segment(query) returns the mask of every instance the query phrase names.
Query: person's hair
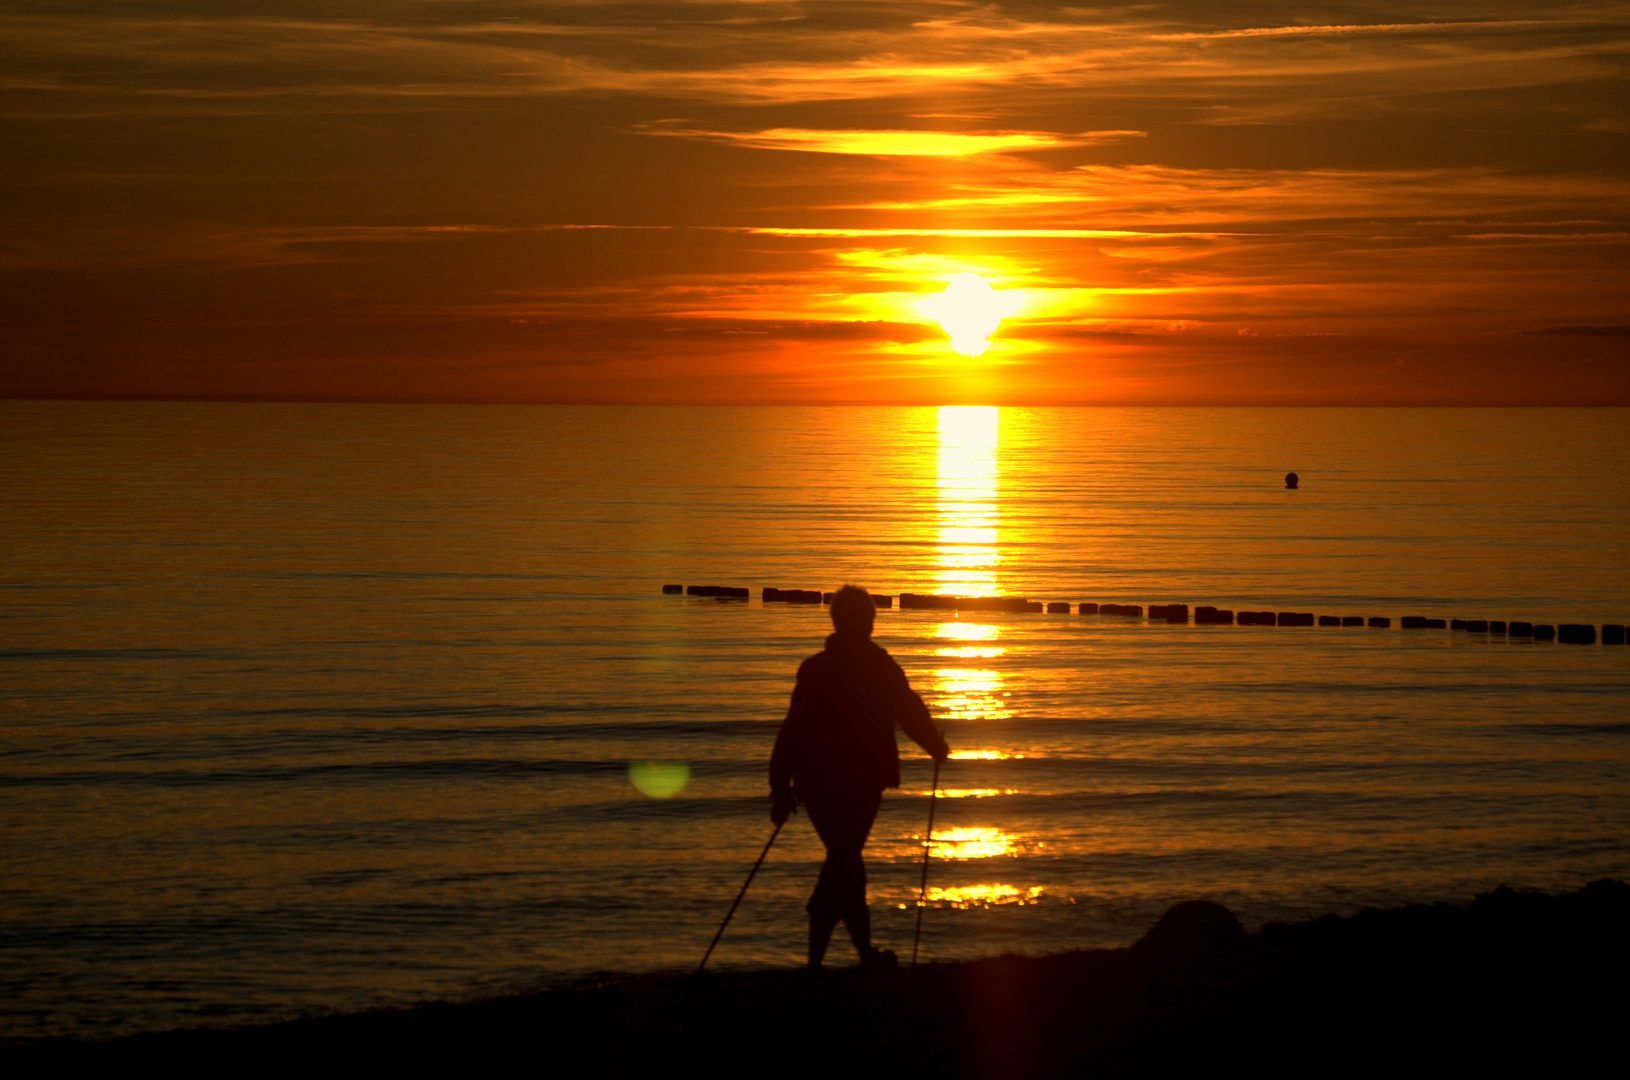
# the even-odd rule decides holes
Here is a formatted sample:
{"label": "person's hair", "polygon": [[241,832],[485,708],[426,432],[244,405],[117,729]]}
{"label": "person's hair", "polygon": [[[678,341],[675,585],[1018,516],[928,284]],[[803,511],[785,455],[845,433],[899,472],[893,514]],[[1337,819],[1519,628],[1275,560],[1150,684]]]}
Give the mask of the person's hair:
{"label": "person's hair", "polygon": [[834,594],[830,607],[830,615],[835,629],[840,632],[869,636],[873,628],[876,611],[875,603],[866,589],[855,585],[844,585]]}

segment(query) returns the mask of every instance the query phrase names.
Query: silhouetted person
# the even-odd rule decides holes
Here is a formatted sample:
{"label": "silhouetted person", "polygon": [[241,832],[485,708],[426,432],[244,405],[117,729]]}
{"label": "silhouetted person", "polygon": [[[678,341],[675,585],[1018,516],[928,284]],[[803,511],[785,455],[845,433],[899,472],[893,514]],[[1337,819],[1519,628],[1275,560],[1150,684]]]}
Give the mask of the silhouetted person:
{"label": "silhouetted person", "polygon": [[1287,489],[1297,489],[1299,484],[1299,476],[1294,472],[1286,473],[1285,480],[1285,485]]}
{"label": "silhouetted person", "polygon": [[771,820],[781,824],[799,801],[803,803],[828,853],[807,908],[810,919],[808,967],[818,970],[836,924],[843,921],[864,965],[889,965],[895,957],[872,946],[862,850],[877,813],[883,790],[901,785],[894,729],[896,724],[937,760],[943,761],[950,752],[921,698],[911,689],[902,668],[871,639],[876,609],[867,590],[847,584],[834,595],[829,611],[836,631],[827,638],[825,650],[801,663],[787,716],[780,729],[770,763]]}

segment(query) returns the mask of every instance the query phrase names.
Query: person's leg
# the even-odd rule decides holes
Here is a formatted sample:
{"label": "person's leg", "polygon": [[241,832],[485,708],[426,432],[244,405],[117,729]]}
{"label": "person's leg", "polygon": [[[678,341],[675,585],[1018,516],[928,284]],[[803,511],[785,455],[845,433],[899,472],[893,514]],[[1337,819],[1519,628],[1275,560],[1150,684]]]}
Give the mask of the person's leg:
{"label": "person's leg", "polygon": [[845,914],[843,921],[857,953],[864,963],[870,958],[872,952],[869,907],[863,903],[858,907]]}
{"label": "person's leg", "polygon": [[847,864],[848,887],[845,894],[848,900],[843,917],[848,934],[862,964],[871,965],[883,959],[883,954],[872,945],[870,913],[867,898],[867,878],[862,852],[880,807],[881,791],[859,795],[851,805],[850,832],[846,838],[852,845],[852,861]]}
{"label": "person's leg", "polygon": [[869,911],[866,904],[866,875],[861,852],[881,800],[881,793],[844,793],[806,795],[805,807],[828,852],[807,908],[810,915],[809,961],[811,968],[818,968],[837,922],[843,921],[863,962],[871,958]]}
{"label": "person's leg", "polygon": [[[823,917],[842,920],[862,962],[871,962],[875,957],[870,938],[870,919],[866,896],[866,875],[862,851],[880,804],[881,791],[824,793],[805,801],[811,820],[827,849],[827,856],[809,906],[812,919],[811,957],[815,955],[816,912],[823,916],[821,924],[829,938],[831,930]],[[824,939],[819,950],[824,955]]]}
{"label": "person's leg", "polygon": [[808,949],[808,968],[813,971],[820,968],[832,935],[846,908],[847,876],[842,866],[846,859],[841,826],[841,812],[828,801],[818,797],[805,799],[806,811],[828,850],[819,874],[815,888],[806,906],[810,921]]}
{"label": "person's leg", "polygon": [[807,966],[812,971],[819,970],[833,932],[839,920],[833,913],[810,910],[810,922]]}

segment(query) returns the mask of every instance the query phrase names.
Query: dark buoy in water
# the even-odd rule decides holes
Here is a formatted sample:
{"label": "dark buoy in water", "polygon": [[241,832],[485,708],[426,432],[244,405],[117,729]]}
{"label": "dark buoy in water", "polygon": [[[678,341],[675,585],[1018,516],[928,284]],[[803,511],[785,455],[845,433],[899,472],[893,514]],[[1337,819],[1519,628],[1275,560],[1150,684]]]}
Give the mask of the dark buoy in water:
{"label": "dark buoy in water", "polygon": [[1288,472],[1285,477],[1285,485],[1287,489],[1297,489],[1299,485],[1299,476],[1294,472]]}

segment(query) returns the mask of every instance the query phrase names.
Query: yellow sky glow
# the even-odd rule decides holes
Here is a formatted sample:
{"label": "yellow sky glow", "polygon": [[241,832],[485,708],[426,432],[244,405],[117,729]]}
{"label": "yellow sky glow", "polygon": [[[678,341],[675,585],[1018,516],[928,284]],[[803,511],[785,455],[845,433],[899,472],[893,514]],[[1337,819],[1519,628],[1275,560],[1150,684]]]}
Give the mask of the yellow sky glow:
{"label": "yellow sky glow", "polygon": [[1138,132],[1086,133],[1075,136],[1036,131],[981,131],[967,132],[895,130],[818,130],[779,128],[750,132],[734,132],[650,127],[648,133],[699,138],[752,148],[887,157],[957,157],[1081,146],[1095,138],[1137,136]]}

